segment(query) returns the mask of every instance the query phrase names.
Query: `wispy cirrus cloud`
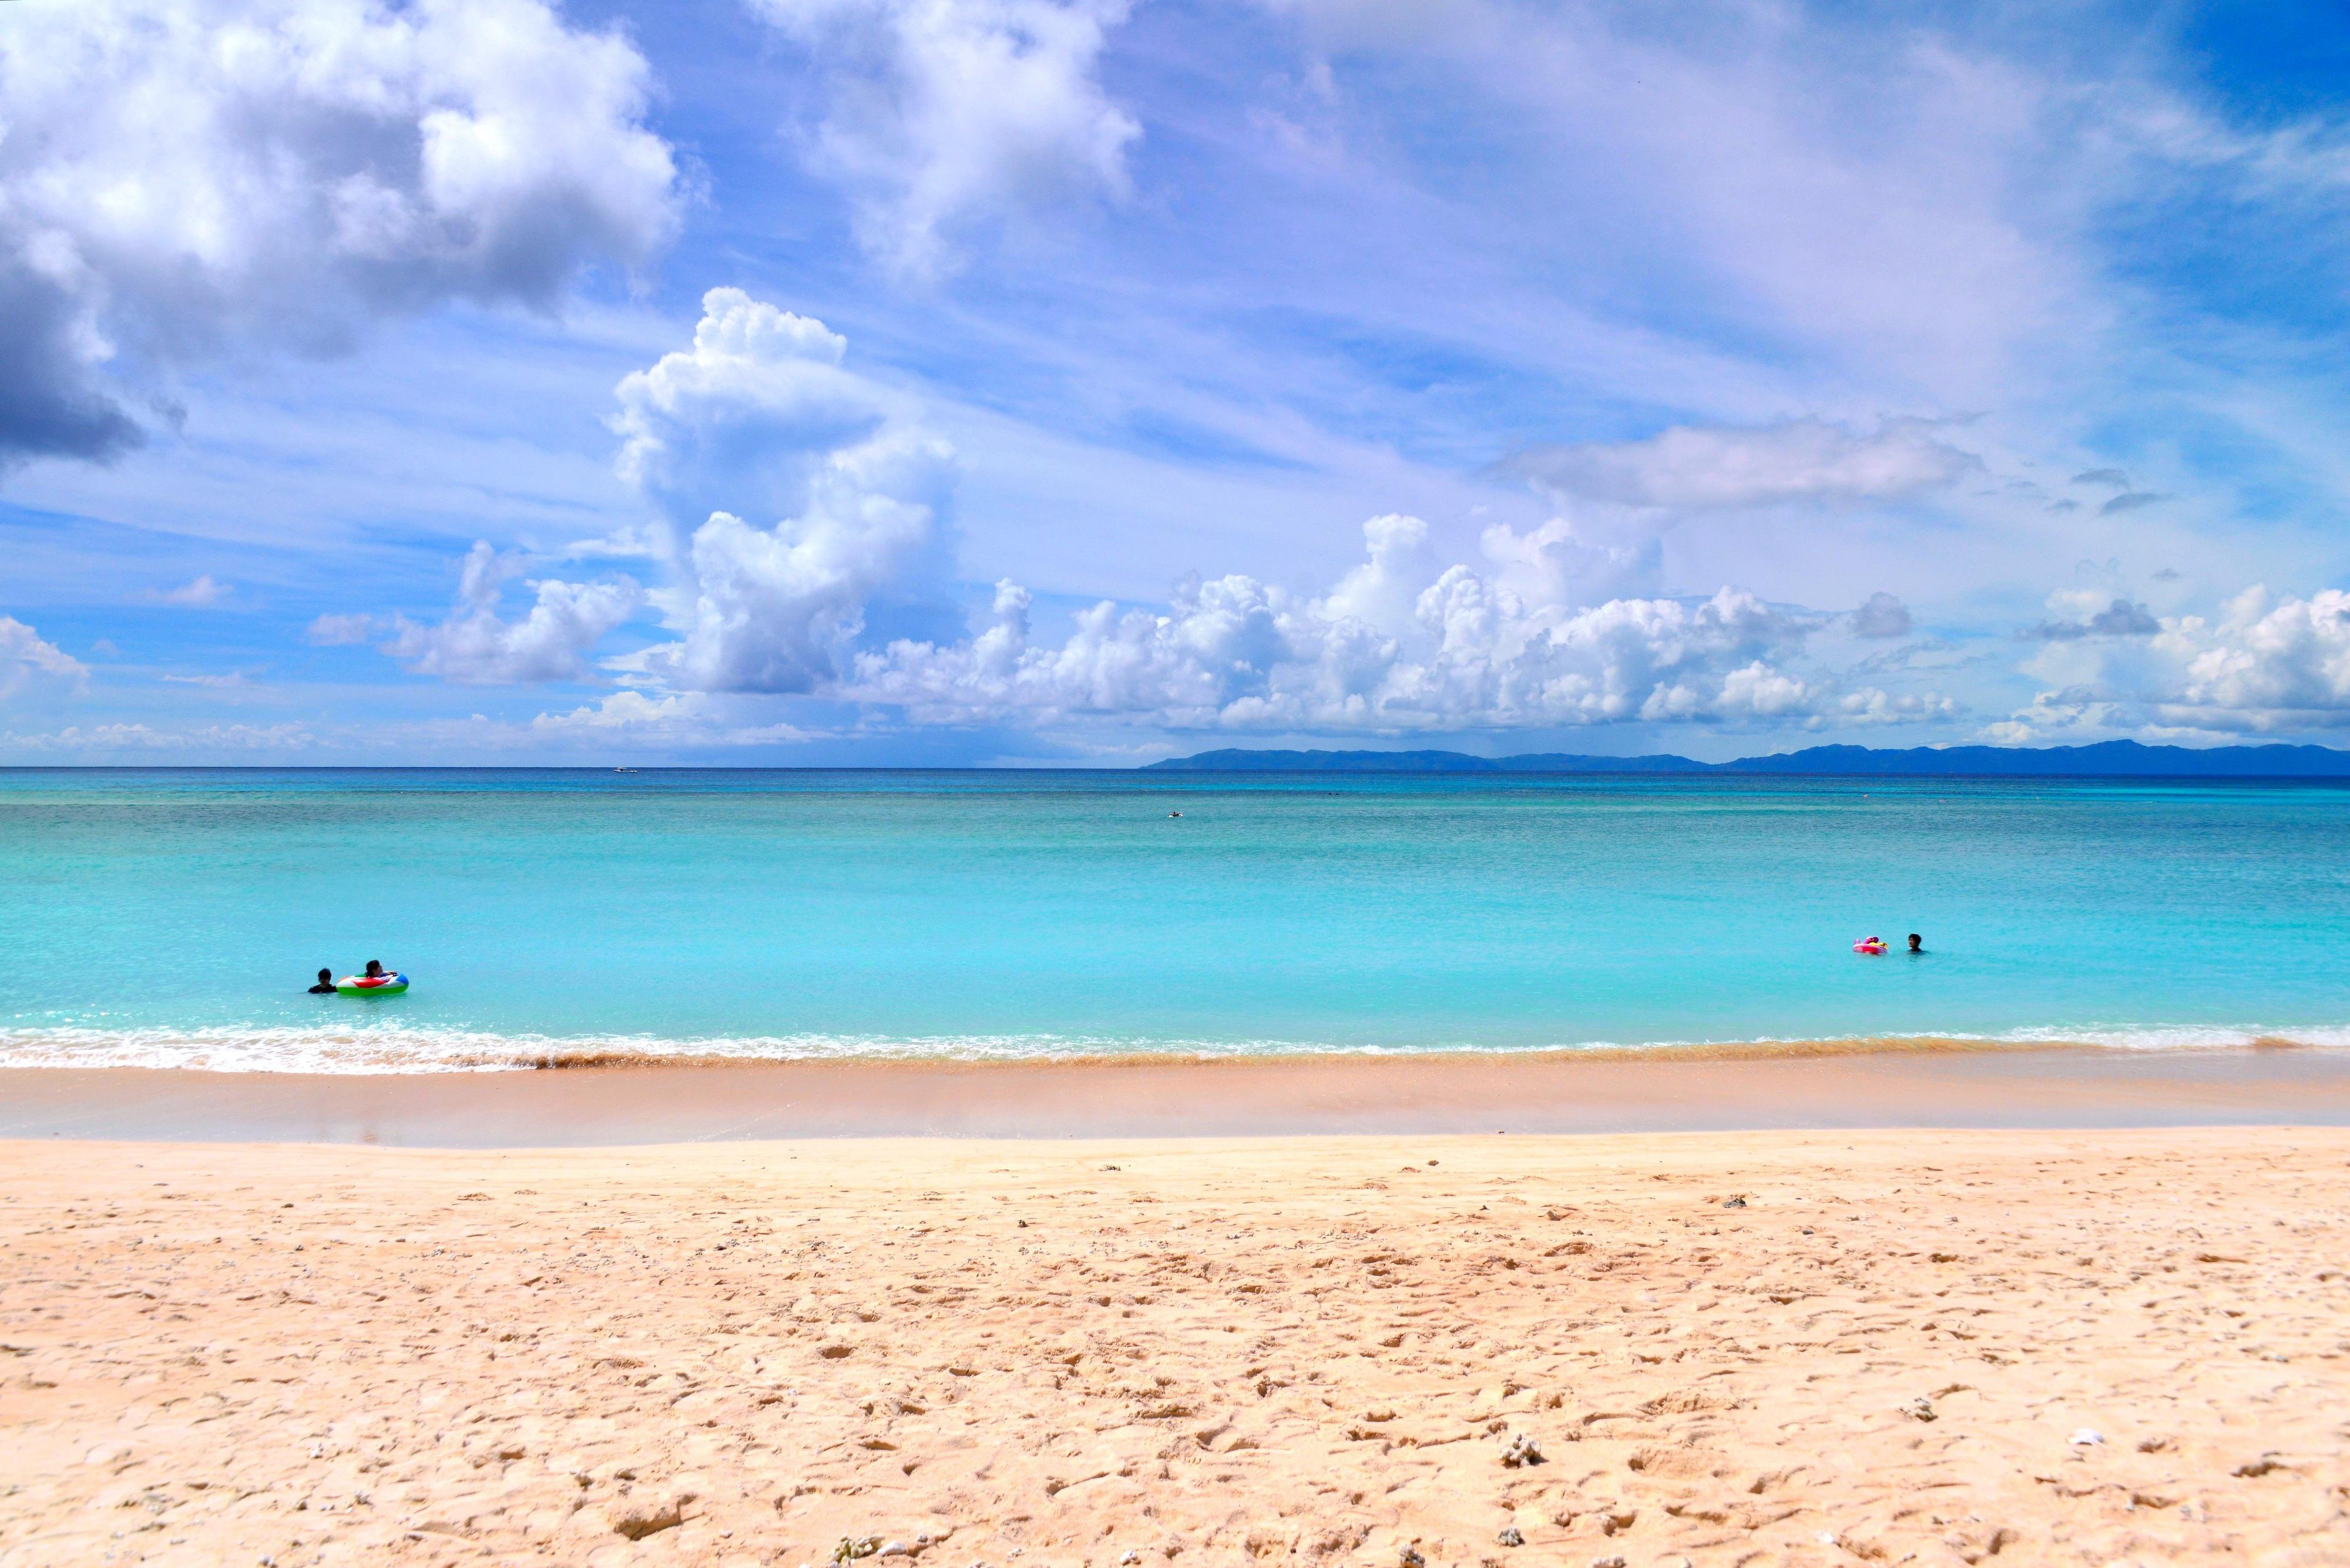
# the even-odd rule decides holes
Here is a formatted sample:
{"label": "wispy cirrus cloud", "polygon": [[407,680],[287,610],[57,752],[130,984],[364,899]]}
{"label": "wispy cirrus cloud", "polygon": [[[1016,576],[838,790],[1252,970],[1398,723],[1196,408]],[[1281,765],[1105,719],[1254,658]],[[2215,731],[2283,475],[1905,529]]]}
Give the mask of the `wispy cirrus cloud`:
{"label": "wispy cirrus cloud", "polygon": [[819,57],[825,108],[809,134],[809,154],[817,168],[844,184],[855,202],[858,235],[872,253],[900,276],[930,280],[955,265],[957,233],[1071,200],[1124,197],[1129,188],[1128,151],[1143,132],[1139,122],[1108,98],[1099,79],[1099,60],[1108,36],[1128,16],[1127,0],[748,0],[753,11]]}
{"label": "wispy cirrus cloud", "polygon": [[1803,504],[1832,506],[1855,503],[1899,501],[1947,488],[1982,468],[1981,459],[1945,441],[1938,422],[1914,420],[1890,421],[1866,431],[1813,417],[1753,428],[1677,426],[1639,441],[1534,447],[1515,456],[1504,466],[1557,494],[1635,507],[1692,511]]}

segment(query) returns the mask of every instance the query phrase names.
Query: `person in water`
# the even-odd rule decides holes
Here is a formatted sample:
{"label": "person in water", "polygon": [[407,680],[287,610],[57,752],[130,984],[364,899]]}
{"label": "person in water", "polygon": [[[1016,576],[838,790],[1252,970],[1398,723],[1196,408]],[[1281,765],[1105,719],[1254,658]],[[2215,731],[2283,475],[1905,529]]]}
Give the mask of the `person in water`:
{"label": "person in water", "polygon": [[382,977],[385,972],[380,961],[369,960],[365,969],[365,977],[371,979]]}
{"label": "person in water", "polygon": [[1908,935],[1908,951],[1912,954],[1923,954],[1921,935],[1913,932]]}
{"label": "person in water", "polygon": [[317,982],[309,988],[308,994],[334,994],[337,990],[332,979],[332,970],[322,968],[317,973]]}

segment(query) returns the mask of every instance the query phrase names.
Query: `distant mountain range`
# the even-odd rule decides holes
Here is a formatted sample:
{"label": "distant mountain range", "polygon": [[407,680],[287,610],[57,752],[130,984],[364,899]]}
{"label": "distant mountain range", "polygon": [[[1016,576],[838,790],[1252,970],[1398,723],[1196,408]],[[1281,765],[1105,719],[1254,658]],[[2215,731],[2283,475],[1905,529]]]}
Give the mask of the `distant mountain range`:
{"label": "distant mountain range", "polygon": [[2350,778],[2350,752],[2313,745],[2235,745],[2203,749],[2152,745],[2124,740],[2077,746],[2016,748],[1977,745],[1881,750],[1850,745],[1828,745],[1712,764],[1669,753],[1630,757],[1540,753],[1489,758],[1446,751],[1221,750],[1147,764],[1156,771],[1482,774],[1788,774],[1860,776],[1981,776]]}

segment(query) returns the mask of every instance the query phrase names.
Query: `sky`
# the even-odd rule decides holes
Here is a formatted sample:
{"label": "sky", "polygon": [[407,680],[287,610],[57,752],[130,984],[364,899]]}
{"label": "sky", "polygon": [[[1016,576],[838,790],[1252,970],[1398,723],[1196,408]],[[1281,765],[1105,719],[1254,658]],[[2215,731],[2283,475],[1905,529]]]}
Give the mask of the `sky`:
{"label": "sky", "polygon": [[1227,745],[1735,756],[1814,744],[2350,742],[2350,14],[2335,4],[1543,4],[1478,0],[15,0],[0,26],[0,763],[1125,765]]}

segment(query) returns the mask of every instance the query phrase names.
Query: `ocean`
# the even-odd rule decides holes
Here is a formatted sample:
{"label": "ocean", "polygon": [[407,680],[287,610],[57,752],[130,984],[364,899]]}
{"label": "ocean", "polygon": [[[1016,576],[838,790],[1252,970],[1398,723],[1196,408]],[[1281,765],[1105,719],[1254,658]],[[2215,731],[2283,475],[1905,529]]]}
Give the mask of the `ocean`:
{"label": "ocean", "polygon": [[[1496,1051],[1791,1041],[2081,1042],[2150,1049],[2241,1045],[2266,1037],[2350,1046],[2350,789],[2335,784],[1160,774],[1078,772],[23,770],[0,772],[0,1064],[381,1072],[517,1066],[601,1057],[1021,1057],[1171,1053]],[[374,957],[411,978],[406,996],[355,999],[304,993],[321,965],[347,974]],[[1863,958],[1851,944],[1875,933],[1896,950]]]}

